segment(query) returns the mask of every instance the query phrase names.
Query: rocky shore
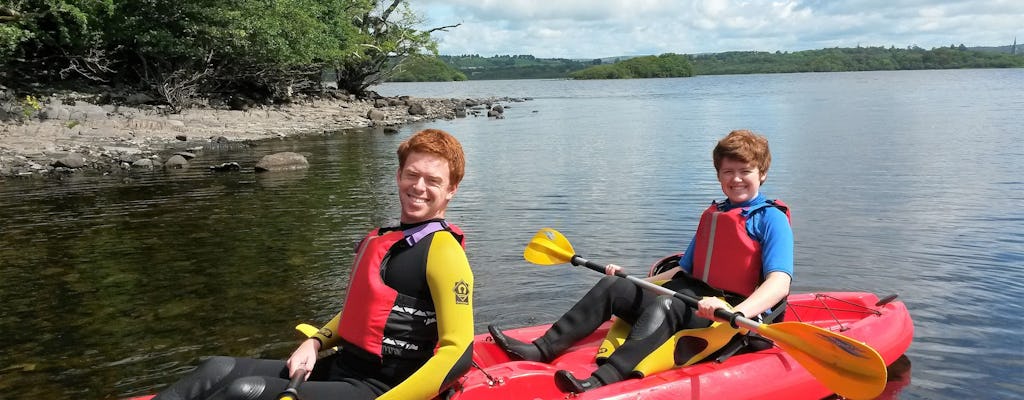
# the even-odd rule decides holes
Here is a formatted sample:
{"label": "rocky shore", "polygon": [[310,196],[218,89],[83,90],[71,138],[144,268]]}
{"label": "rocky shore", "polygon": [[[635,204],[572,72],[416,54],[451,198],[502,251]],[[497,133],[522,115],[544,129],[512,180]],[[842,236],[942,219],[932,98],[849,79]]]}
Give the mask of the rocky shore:
{"label": "rocky shore", "polygon": [[451,99],[400,97],[378,97],[358,100],[345,96],[329,96],[302,99],[286,105],[245,107],[241,109],[215,108],[195,108],[172,114],[161,107],[142,104],[100,105],[86,96],[62,95],[40,100],[29,118],[17,118],[26,105],[18,99],[6,99],[0,108],[0,181],[17,177],[62,177],[71,174],[116,174],[138,169],[181,167],[178,162],[168,163],[176,154],[191,158],[208,148],[250,144],[255,141],[307,134],[318,134],[345,129],[370,127],[387,131],[397,130],[397,126],[417,121],[469,117],[503,118],[504,104],[526,100],[509,98]]}

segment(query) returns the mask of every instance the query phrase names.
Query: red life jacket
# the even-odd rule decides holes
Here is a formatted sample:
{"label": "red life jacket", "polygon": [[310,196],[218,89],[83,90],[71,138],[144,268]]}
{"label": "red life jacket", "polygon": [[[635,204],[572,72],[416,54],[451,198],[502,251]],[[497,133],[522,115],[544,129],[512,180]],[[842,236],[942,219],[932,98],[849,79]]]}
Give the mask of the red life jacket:
{"label": "red life jacket", "polygon": [[753,293],[763,280],[762,273],[762,259],[761,244],[752,238],[747,232],[746,225],[750,215],[766,207],[777,207],[790,217],[789,208],[781,201],[775,199],[752,207],[740,207],[725,211],[719,211],[720,204],[715,202],[703,212],[698,226],[694,251],[694,261],[692,275],[714,287],[746,297]]}
{"label": "red life jacket", "polygon": [[[441,230],[451,231],[464,247],[463,233],[457,226],[441,221],[434,221],[405,230],[395,230],[382,233],[379,228],[372,231],[364,238],[357,249],[352,273],[337,332],[344,341],[380,359],[385,352],[384,345],[388,344],[387,354],[407,358],[431,357],[437,342],[436,322],[432,299],[418,299],[398,293],[383,281],[382,268],[387,261],[392,250],[399,246],[411,247],[428,235]],[[401,331],[401,339],[385,337],[385,331]]]}

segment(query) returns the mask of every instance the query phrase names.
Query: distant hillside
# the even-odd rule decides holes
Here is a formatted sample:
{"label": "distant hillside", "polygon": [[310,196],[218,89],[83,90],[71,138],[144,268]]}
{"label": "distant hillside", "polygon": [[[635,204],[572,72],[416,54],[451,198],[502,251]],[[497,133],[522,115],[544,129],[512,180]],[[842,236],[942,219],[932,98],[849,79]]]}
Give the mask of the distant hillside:
{"label": "distant hillside", "polygon": [[519,79],[552,79],[565,78],[572,72],[584,69],[589,66],[601,64],[600,60],[581,61],[561,58],[542,59],[529,55],[501,55],[490,57],[482,57],[478,55],[462,55],[458,56],[439,56],[444,63],[460,71],[470,80]]}
{"label": "distant hillside", "polygon": [[[974,47],[957,46],[941,47],[926,50],[921,48],[871,47],[835,48],[790,52],[743,51],[684,55],[692,63],[692,75],[812,72],[979,68],[1024,68],[1024,44],[1014,46]],[[486,58],[475,54],[455,56],[445,55],[437,57],[451,71],[444,71],[441,65],[422,60],[418,61],[429,65],[411,66],[395,79],[410,81],[461,80],[463,76],[470,80],[527,79],[571,79],[583,76],[574,74],[590,67],[621,64],[630,60],[654,56],[631,56],[609,57],[588,60],[557,58],[538,58],[531,55],[498,55]],[[675,76],[688,74],[671,73],[667,75],[618,73],[605,76],[627,78],[647,76]],[[603,72],[628,69],[635,66],[624,65],[620,68],[601,68]]]}
{"label": "distant hillside", "polygon": [[1016,45],[999,46],[991,47],[970,47],[967,49],[978,51],[989,52],[1002,53],[1015,54],[1019,55],[1024,54],[1024,44],[1020,44]]}

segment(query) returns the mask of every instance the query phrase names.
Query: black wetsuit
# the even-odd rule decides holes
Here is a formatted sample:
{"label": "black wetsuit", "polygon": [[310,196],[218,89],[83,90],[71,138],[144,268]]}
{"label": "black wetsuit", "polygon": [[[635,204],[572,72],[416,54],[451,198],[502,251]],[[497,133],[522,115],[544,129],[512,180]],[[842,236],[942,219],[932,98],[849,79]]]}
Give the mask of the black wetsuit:
{"label": "black wetsuit", "polygon": [[[474,329],[471,299],[473,276],[461,245],[451,232],[440,231],[427,236],[411,247],[397,246],[392,250],[382,273],[385,284],[404,295],[430,300],[436,312],[437,341],[444,344],[424,358],[393,357],[386,354],[381,358],[368,357],[361,349],[340,349],[336,354],[320,359],[316,364],[308,381],[299,385],[299,396],[304,400],[348,399],[431,399],[468,369],[471,360]],[[272,400],[286,388],[288,371],[285,361],[226,357],[214,357],[202,363],[197,370],[158,394],[153,400],[197,400],[201,399],[236,400]],[[325,330],[337,329],[340,313],[316,336],[325,347],[337,345],[337,335],[332,333],[328,339],[322,335]]]}

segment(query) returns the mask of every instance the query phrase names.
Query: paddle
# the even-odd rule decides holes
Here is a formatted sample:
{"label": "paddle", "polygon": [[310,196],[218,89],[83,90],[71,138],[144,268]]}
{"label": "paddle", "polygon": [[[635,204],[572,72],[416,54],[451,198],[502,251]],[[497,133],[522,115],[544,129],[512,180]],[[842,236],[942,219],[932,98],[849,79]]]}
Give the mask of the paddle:
{"label": "paddle", "polygon": [[[887,375],[885,362],[875,350],[863,343],[813,325],[797,322],[782,322],[769,325],[760,323],[723,309],[716,309],[715,316],[723,321],[730,321],[772,340],[829,389],[841,396],[851,399],[869,399],[877,397],[885,387]],[[550,228],[543,228],[535,235],[524,251],[524,258],[529,262],[540,265],[551,265],[568,263],[604,273],[605,266],[590,261],[576,254],[568,240],[559,232]],[[659,293],[673,296],[696,308],[699,300],[618,271],[615,275],[629,280],[643,288]]]}
{"label": "paddle", "polygon": [[277,400],[298,400],[297,388],[303,381],[307,371],[301,368],[296,370],[285,390],[278,395]]}

